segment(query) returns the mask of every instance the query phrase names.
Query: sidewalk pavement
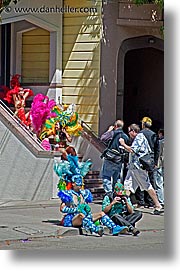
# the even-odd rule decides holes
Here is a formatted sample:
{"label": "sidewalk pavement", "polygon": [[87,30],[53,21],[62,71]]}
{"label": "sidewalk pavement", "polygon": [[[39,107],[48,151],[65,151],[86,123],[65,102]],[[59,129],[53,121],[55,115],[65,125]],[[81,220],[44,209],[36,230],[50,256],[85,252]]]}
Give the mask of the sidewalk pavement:
{"label": "sidewalk pavement", "polygon": [[[50,199],[52,200],[42,201],[4,201],[0,200],[0,251],[1,249],[1,244],[5,242],[7,243],[13,240],[20,240],[25,241],[32,238],[38,238],[58,236],[70,236],[79,235],[79,229],[75,228],[69,228],[58,225],[62,215],[59,211],[59,199]],[[152,209],[138,209],[143,212],[143,218],[138,223],[138,228],[142,231],[164,231],[164,214],[157,216],[151,214]],[[101,210],[101,203],[92,203],[91,206],[93,212],[97,212]]]}

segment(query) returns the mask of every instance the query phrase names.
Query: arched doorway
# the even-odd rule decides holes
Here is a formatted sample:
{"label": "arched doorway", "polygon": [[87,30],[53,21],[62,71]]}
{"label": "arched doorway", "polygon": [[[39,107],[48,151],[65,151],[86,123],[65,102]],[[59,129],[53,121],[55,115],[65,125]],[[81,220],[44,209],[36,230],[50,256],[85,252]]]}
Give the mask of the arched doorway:
{"label": "arched doorway", "polygon": [[[152,118],[153,122],[153,128],[155,131],[164,126],[164,55],[162,41],[159,39],[152,37],[142,37],[138,38],[128,39],[128,43],[124,42],[124,45],[122,45],[118,62],[123,58],[123,66],[119,63],[118,71],[122,70],[118,75],[118,82],[119,84],[117,98],[117,117],[123,117],[126,127],[131,123],[135,123],[139,124],[143,116],[148,116]],[[126,51],[121,52],[125,46]]]}

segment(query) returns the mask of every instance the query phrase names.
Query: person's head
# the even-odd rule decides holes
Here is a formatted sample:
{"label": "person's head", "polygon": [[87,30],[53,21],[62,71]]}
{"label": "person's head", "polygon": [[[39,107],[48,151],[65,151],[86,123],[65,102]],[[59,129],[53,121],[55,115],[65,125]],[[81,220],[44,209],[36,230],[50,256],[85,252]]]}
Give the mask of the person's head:
{"label": "person's head", "polygon": [[72,178],[72,184],[73,190],[77,192],[81,189],[83,184],[82,177],[81,175],[74,175]]}
{"label": "person's head", "polygon": [[114,190],[114,194],[118,196],[122,196],[126,194],[126,192],[122,183],[121,182],[117,182],[115,185]]}
{"label": "person's head", "polygon": [[131,124],[128,128],[128,133],[131,138],[134,139],[139,132],[140,132],[140,128],[139,125],[135,124]]}
{"label": "person's head", "polygon": [[164,138],[164,129],[160,128],[162,129],[159,129],[158,133],[158,137],[161,139]]}
{"label": "person's head", "polygon": [[115,121],[114,126],[115,129],[122,129],[124,125],[124,122],[122,120],[118,119],[119,120]]}
{"label": "person's head", "polygon": [[18,94],[22,96],[24,95],[24,89],[21,87],[19,87],[19,91]]}
{"label": "person's head", "polygon": [[64,150],[63,149],[62,154],[61,159],[64,160],[68,160],[67,156],[69,155],[74,156],[78,155],[77,154],[75,148],[73,146],[69,146]]}
{"label": "person's head", "polygon": [[152,125],[152,119],[148,117],[143,117],[142,122],[141,120],[142,124],[142,129],[146,128],[150,128]]}
{"label": "person's head", "polygon": [[61,127],[59,126],[61,126],[59,122],[56,122],[55,125],[55,129],[56,131],[61,129]]}
{"label": "person's head", "polygon": [[75,148],[73,146],[69,146],[66,148],[66,152],[69,156],[69,154],[73,156],[76,156],[77,155],[76,152]]}

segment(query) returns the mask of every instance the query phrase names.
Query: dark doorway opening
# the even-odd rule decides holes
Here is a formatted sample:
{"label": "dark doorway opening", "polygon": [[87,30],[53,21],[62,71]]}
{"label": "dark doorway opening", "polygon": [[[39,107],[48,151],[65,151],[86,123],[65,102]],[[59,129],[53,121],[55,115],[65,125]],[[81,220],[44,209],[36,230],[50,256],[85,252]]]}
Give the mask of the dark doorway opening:
{"label": "dark doorway opening", "polygon": [[164,52],[158,49],[153,48],[149,47],[149,48],[134,49],[127,52],[125,56],[124,65],[124,90],[123,113],[123,117],[124,121],[127,126],[133,123],[140,124],[140,120],[145,116],[149,116],[153,120],[153,124],[152,129],[156,131],[160,128],[164,127]]}

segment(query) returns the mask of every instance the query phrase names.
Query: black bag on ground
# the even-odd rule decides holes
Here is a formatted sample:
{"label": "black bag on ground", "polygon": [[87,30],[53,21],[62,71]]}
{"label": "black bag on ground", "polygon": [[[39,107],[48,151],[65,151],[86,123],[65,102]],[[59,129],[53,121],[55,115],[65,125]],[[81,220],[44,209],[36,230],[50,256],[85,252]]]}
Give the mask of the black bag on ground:
{"label": "black bag on ground", "polygon": [[155,166],[154,161],[151,155],[152,154],[147,154],[141,157],[139,157],[139,161],[142,166],[142,169],[147,170],[145,171],[151,172],[153,171]]}

